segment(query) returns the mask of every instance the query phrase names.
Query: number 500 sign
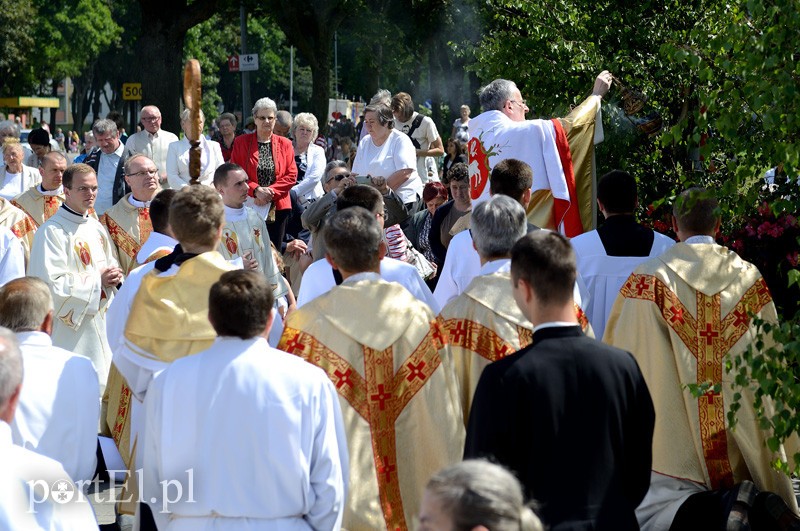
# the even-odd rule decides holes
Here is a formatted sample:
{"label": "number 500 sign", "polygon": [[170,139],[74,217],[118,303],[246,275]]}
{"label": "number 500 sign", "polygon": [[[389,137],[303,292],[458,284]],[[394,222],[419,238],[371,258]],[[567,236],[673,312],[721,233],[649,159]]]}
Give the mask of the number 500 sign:
{"label": "number 500 sign", "polygon": [[124,83],[122,86],[122,100],[142,100],[142,92],[141,83]]}

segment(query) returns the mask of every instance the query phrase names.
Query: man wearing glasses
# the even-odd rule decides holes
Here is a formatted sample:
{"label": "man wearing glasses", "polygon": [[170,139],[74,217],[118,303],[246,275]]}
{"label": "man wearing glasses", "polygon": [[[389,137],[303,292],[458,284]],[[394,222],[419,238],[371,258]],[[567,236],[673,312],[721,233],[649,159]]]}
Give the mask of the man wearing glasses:
{"label": "man wearing glasses", "polygon": [[112,248],[123,272],[126,276],[136,265],[136,255],[152,231],[153,227],[149,212],[150,203],[160,190],[158,172],[155,163],[145,155],[135,154],[126,160],[124,167],[124,178],[131,191],[104,213],[100,220],[108,231],[112,241]]}
{"label": "man wearing glasses", "polygon": [[147,105],[140,111],[140,120],[143,130],[130,136],[125,144],[125,151],[128,156],[138,153],[144,154],[154,162],[159,171],[160,184],[168,189],[166,167],[168,148],[171,143],[180,140],[176,135],[161,128],[162,118],[160,110],[155,105]]}
{"label": "man wearing glasses", "polygon": [[62,207],[41,226],[34,237],[28,274],[43,279],[48,285],[53,295],[55,312],[53,320],[52,340],[55,346],[86,356],[93,362],[98,374],[101,396],[105,387],[111,356],[105,330],[105,309],[116,293],[116,288],[124,276],[115,259],[111,241],[104,227],[90,214],[98,194],[98,183],[95,171],[88,165],[79,163],[69,167],[63,174],[65,198]]}
{"label": "man wearing glasses", "polygon": [[593,161],[593,145],[602,141],[600,110],[601,99],[609,90],[613,76],[607,71],[602,71],[596,79],[591,95],[564,118],[525,120],[529,109],[514,81],[496,79],[480,90],[479,99],[484,112],[469,121],[468,157],[470,170],[471,197],[474,206],[489,198],[489,178],[492,168],[502,160],[511,158],[524,161],[533,168],[532,199],[528,219],[537,226],[560,231],[570,237],[584,232],[584,226],[591,228],[594,218],[592,213]]}

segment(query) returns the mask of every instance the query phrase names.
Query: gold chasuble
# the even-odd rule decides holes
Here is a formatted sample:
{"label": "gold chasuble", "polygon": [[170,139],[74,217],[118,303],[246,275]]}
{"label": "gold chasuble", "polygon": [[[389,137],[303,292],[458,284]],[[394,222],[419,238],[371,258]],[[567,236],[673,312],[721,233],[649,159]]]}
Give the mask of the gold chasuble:
{"label": "gold chasuble", "polygon": [[25,192],[13,199],[11,203],[27,214],[33,221],[37,228],[40,226],[55,213],[64,201],[63,189],[59,188],[58,193],[52,192],[53,195],[45,195],[39,189],[40,184],[32,187]]}
{"label": "gold chasuble", "polygon": [[201,254],[182,263],[174,276],[159,276],[156,269],[145,275],[133,303],[125,328],[126,345],[134,352],[148,359],[156,359],[168,363],[185,356],[193,354],[210,347],[216,337],[216,333],[208,320],[208,295],[211,287],[223,273],[235,269],[217,251]]}
{"label": "gold chasuble", "polygon": [[[477,276],[462,294],[448,303],[442,310],[440,315],[448,335],[459,387],[459,394],[465,426],[468,419],[472,401],[481,373],[486,366],[531,344],[533,325],[522,313],[514,301],[510,274],[505,266],[498,272]],[[584,332],[591,336],[588,320],[582,310],[576,304],[576,315]]]}
{"label": "gold chasuble", "polygon": [[7,227],[22,242],[27,265],[33,242],[33,238],[37,227],[36,223],[23,211],[4,198],[0,197],[0,226]]}
{"label": "gold chasuble", "polygon": [[[759,489],[775,492],[796,512],[797,506],[790,479],[770,468],[770,462],[778,457],[787,458],[784,446],[774,453],[766,447],[767,434],[761,430],[754,413],[752,390],[733,387],[735,374],[728,373],[723,366],[729,356],[739,356],[756,340],[751,315],[777,323],[776,310],[767,287],[757,268],[726,248],[710,243],[692,244],[678,243],[662,255],[639,266],[624,284],[614,305],[606,329],[604,341],[632,353],[640,366],[651,394],[656,412],[652,468],[657,473],[699,483],[710,489],[728,488],[745,480],[752,480]],[[699,398],[692,397],[685,385],[706,382],[721,384],[721,392],[710,391]],[[728,429],[727,413],[735,392],[742,392],[741,407],[737,413],[738,422],[734,430]],[[769,412],[771,403],[764,401]]]}
{"label": "gold chasuble", "polygon": [[[131,201],[132,194],[128,193],[101,216],[100,221],[107,229],[111,238],[116,255],[123,271],[126,276],[137,266],[136,259],[137,253],[152,231],[152,223],[149,213],[149,206],[134,206]],[[141,203],[141,205],[149,205],[149,203]]]}
{"label": "gold chasuble", "polygon": [[385,529],[409,529],[419,510],[419,503],[429,476],[443,467],[461,460],[465,434],[450,354],[442,324],[426,306],[398,284],[384,282],[377,274],[366,273],[348,280],[290,314],[278,348],[297,355],[326,371],[339,392],[350,455],[350,487],[342,526],[350,531]]}
{"label": "gold chasuble", "polygon": [[[565,132],[571,157],[578,211],[583,231],[594,230],[596,216],[594,208],[596,204],[594,146],[597,113],[601,103],[601,98],[591,95],[570,112],[566,117],[557,119]],[[541,227],[550,227],[554,202],[554,197],[550,190],[538,190],[533,193],[527,209],[529,222]]]}

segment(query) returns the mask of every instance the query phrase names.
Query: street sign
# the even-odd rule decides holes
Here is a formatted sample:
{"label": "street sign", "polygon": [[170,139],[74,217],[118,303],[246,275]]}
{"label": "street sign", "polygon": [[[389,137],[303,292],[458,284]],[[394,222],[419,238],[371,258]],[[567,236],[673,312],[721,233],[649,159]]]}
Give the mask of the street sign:
{"label": "street sign", "polygon": [[243,55],[239,55],[239,71],[254,71],[258,70],[259,66],[258,59],[258,54],[247,54]]}
{"label": "street sign", "polygon": [[135,100],[137,101],[142,99],[142,92],[141,83],[123,83],[122,88],[122,100]]}
{"label": "street sign", "polygon": [[239,72],[239,56],[237,55],[231,55],[227,57],[228,63],[229,72]]}

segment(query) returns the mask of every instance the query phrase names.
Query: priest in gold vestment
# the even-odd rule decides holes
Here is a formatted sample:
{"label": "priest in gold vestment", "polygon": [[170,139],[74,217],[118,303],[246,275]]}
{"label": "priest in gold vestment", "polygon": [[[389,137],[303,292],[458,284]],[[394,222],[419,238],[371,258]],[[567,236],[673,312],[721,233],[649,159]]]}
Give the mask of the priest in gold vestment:
{"label": "priest in gold vestment", "polygon": [[27,263],[33,242],[33,238],[37,227],[34,221],[23,211],[4,198],[0,197],[0,225],[9,229],[22,243]]}
{"label": "priest in gold vestment", "polygon": [[159,184],[158,171],[153,161],[143,154],[136,154],[126,159],[124,166],[124,178],[131,190],[101,216],[100,221],[107,229],[111,237],[116,255],[123,271],[127,275],[137,264],[136,258],[138,252],[143,244],[148,238],[153,229],[149,211],[150,203],[160,190]]}
{"label": "priest in gold vestment", "polygon": [[[724,368],[727,358],[740,355],[755,341],[756,331],[751,315],[775,323],[778,317],[767,286],[756,267],[713,241],[720,226],[716,200],[704,189],[693,188],[682,193],[675,202],[673,224],[680,242],[662,254],[636,268],[624,285],[613,307],[603,341],[631,352],[641,367],[654,402],[656,418],[653,446],[653,469],[650,490],[636,513],[643,530],[686,529],[708,522],[707,527],[729,528],[735,520],[748,519],[753,529],[767,529],[772,517],[781,517],[800,525],[791,479],[771,468],[770,462],[797,452],[796,440],[772,453],[766,446],[767,433],[762,431],[755,416],[752,391],[733,384],[735,375]],[[742,394],[735,430],[729,428],[727,414],[737,392]],[[707,383],[715,385],[704,395],[694,398],[685,385]],[[720,510],[725,504],[735,506],[730,515]]]}
{"label": "priest in gold vestment", "polygon": [[37,228],[41,225],[55,213],[64,201],[64,194],[62,182],[63,174],[67,168],[67,160],[61,152],[51,150],[43,158],[39,170],[42,177],[42,181],[21,194],[12,200],[12,204],[25,212],[33,221]]}
{"label": "priest in gold vestment", "polygon": [[352,207],[336,213],[327,223],[324,235],[329,261],[343,276],[343,283],[290,314],[278,348],[297,355],[325,370],[339,392],[350,455],[350,487],[342,526],[348,530],[409,529],[419,511],[419,502],[428,479],[436,470],[461,460],[465,433],[450,354],[441,322],[424,303],[417,300],[400,285],[382,280],[379,274],[380,259],[386,251],[375,215],[360,207]]}

